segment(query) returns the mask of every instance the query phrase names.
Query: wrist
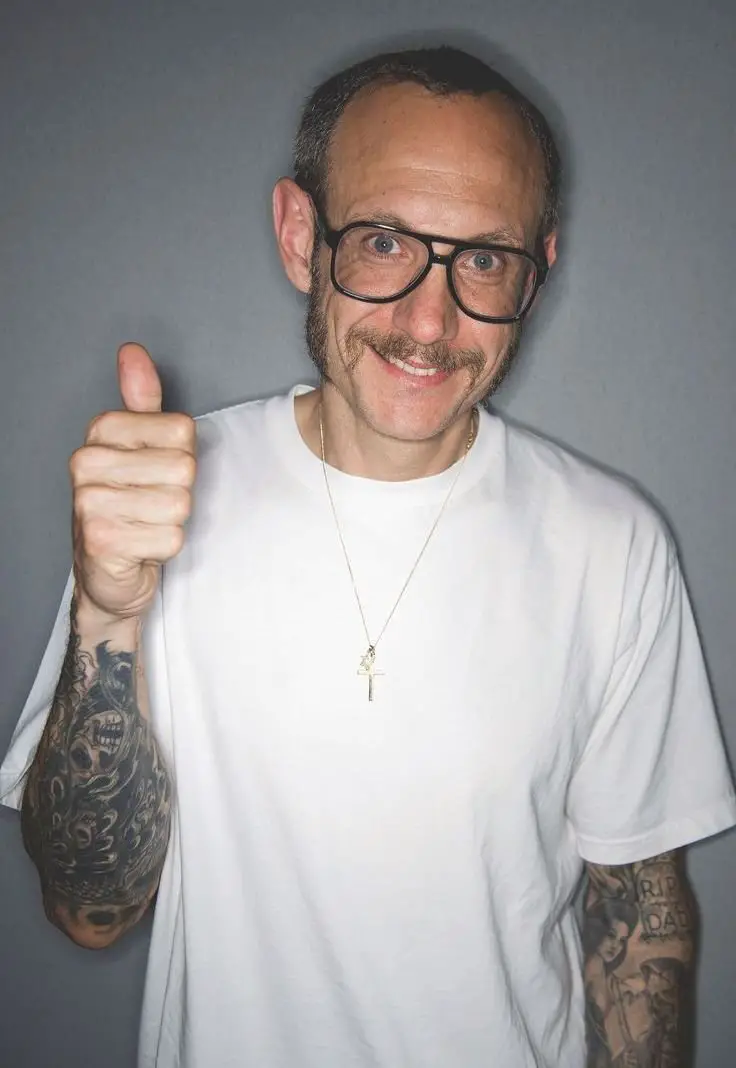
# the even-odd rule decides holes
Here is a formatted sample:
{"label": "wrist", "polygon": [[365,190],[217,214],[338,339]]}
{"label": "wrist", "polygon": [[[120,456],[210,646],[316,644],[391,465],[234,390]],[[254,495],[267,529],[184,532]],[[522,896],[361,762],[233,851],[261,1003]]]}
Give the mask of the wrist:
{"label": "wrist", "polygon": [[73,625],[81,641],[82,646],[94,646],[108,641],[113,649],[124,650],[135,650],[139,641],[142,621],[140,616],[120,617],[106,611],[89,598],[77,584],[74,591],[72,606],[72,617]]}

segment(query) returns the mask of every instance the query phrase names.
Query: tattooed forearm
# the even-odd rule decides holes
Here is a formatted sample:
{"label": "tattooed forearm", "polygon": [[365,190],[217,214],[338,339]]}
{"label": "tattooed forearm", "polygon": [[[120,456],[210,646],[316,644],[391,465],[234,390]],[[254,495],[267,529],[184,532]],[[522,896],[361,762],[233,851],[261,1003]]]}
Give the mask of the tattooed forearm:
{"label": "tattooed forearm", "polygon": [[141,916],[156,890],[167,846],[170,825],[171,785],[147,717],[141,713],[136,695],[141,686],[136,651],[112,651],[107,640],[83,650],[73,613],[70,640],[53,706],[27,780],[22,809],[22,828],[25,845],[40,873],[46,911],[50,920],[87,945],[106,945]]}
{"label": "tattooed forearm", "polygon": [[583,933],[585,957],[586,1016],[588,1043],[588,1068],[686,1068],[690,1062],[687,1054],[695,919],[694,905],[677,853],[667,853],[649,860],[616,867],[588,865],[589,880],[586,894]]}

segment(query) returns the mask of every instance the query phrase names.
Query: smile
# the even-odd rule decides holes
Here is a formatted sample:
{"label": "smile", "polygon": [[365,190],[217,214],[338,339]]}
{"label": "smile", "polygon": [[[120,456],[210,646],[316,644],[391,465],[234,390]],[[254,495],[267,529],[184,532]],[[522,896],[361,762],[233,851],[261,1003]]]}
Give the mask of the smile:
{"label": "smile", "polygon": [[385,360],[405,372],[420,377],[425,377],[432,376],[438,373],[438,368],[434,367],[423,367],[410,364],[395,357],[385,356]]}

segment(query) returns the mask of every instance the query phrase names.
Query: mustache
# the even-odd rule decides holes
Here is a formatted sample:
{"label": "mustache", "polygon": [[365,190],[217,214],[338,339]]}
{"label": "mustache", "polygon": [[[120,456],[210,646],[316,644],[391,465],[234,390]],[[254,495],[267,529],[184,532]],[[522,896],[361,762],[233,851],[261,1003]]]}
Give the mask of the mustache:
{"label": "mustache", "polygon": [[485,367],[486,359],[482,351],[477,349],[452,349],[445,340],[422,346],[405,335],[396,333],[383,333],[373,328],[361,326],[355,326],[349,329],[345,339],[345,345],[352,365],[356,364],[361,357],[363,344],[368,344],[383,358],[398,359],[405,362],[420,363],[425,366],[436,368],[441,372],[451,373],[464,368],[469,370],[474,380],[481,376]]}

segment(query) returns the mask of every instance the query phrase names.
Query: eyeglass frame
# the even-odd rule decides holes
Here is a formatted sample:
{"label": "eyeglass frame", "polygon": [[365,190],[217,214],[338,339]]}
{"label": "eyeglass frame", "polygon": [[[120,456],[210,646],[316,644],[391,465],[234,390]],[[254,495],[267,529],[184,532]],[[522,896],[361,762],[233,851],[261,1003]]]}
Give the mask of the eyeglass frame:
{"label": "eyeglass frame", "polygon": [[[520,321],[529,311],[541,287],[545,282],[550,269],[547,263],[538,259],[525,249],[507,245],[470,242],[444,236],[426,234],[384,223],[367,220],[356,220],[339,229],[332,229],[312,199],[316,221],[319,231],[331,252],[330,278],[335,290],[348,297],[366,303],[382,304],[391,303],[403,298],[416,289],[427,277],[434,264],[445,266],[449,290],[456,304],[464,314],[477,321],[498,324],[507,324]],[[426,247],[428,256],[426,265],[414,280],[397,294],[389,297],[367,297],[356,293],[343,286],[337,281],[335,269],[338,247],[344,235],[350,231],[362,227],[414,238]],[[519,255],[530,261],[535,270],[534,284],[524,306],[515,316],[498,317],[481,315],[466,308],[458,295],[453,278],[453,268],[456,260],[462,253],[470,250],[509,253]],[[452,245],[454,250],[447,254],[438,254],[433,247],[434,243]]]}

